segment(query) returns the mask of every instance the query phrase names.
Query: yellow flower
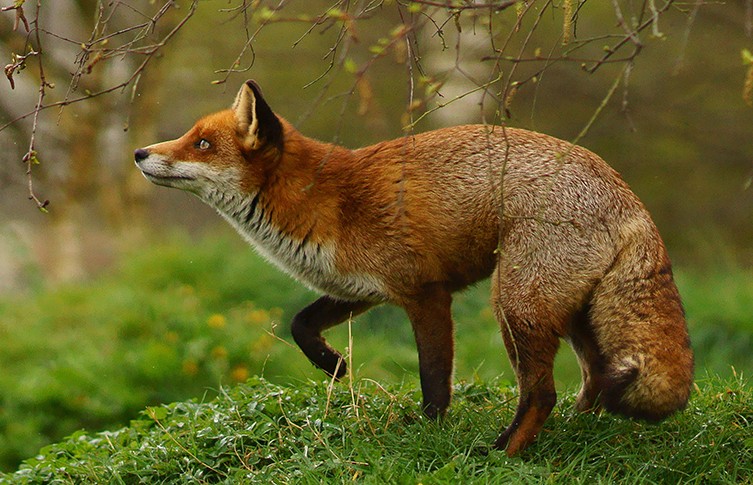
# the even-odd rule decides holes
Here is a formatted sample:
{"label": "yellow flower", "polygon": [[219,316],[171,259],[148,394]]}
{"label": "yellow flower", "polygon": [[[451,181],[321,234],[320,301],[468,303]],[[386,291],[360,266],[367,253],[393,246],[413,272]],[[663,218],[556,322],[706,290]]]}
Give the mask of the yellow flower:
{"label": "yellow flower", "polygon": [[185,360],[182,365],[182,370],[185,375],[193,376],[197,374],[199,369],[198,365],[195,361],[191,360]]}
{"label": "yellow flower", "polygon": [[247,321],[252,324],[261,324],[266,322],[270,320],[270,315],[268,311],[261,309],[255,309],[248,312],[247,317]]}
{"label": "yellow flower", "polygon": [[244,365],[237,365],[232,369],[231,373],[231,377],[234,381],[239,383],[248,380],[249,376],[249,372],[248,368]]}
{"label": "yellow flower", "polygon": [[222,359],[226,357],[228,353],[225,347],[221,346],[217,346],[212,349],[211,354],[213,358],[218,359]]}
{"label": "yellow flower", "polygon": [[274,342],[274,337],[267,333],[262,333],[255,339],[251,345],[251,353],[257,355],[266,352],[271,348]]}
{"label": "yellow flower", "polygon": [[207,320],[207,325],[211,328],[218,329],[225,328],[227,321],[224,315],[218,314],[212,314]]}

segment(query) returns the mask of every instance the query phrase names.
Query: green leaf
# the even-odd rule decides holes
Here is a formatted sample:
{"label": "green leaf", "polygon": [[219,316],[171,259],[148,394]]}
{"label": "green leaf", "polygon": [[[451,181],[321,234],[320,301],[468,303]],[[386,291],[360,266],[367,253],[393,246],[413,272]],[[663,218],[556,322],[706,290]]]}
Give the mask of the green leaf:
{"label": "green leaf", "polygon": [[275,11],[270,8],[266,6],[264,6],[256,12],[256,14],[259,20],[264,21],[268,21],[274,18],[275,16]]}
{"label": "green leaf", "polygon": [[163,407],[147,407],[146,414],[151,418],[155,420],[164,420],[168,415],[168,410]]}
{"label": "green leaf", "polygon": [[347,13],[340,9],[336,8],[331,8],[331,9],[327,11],[327,17],[338,20],[344,20],[348,18]]}
{"label": "green leaf", "polygon": [[343,67],[346,72],[350,74],[355,74],[358,70],[358,66],[357,64],[352,58],[348,57],[344,62]]}
{"label": "green leaf", "polygon": [[749,65],[753,65],[753,54],[750,50],[746,49],[742,49],[741,54],[743,62],[744,65],[749,66]]}

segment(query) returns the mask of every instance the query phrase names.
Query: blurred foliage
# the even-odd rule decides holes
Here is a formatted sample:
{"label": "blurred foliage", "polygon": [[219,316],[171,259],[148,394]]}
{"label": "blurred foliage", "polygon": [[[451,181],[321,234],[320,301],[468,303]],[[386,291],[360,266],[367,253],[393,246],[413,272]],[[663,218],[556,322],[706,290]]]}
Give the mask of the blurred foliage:
{"label": "blurred foliage", "polygon": [[[114,103],[110,95],[85,102],[107,112],[129,111],[127,144],[111,144],[104,131],[123,127],[104,125],[98,137],[73,133],[79,144],[91,138],[103,161],[81,165],[77,170],[96,170],[85,179],[95,186],[123,184],[132,169],[131,148],[180,135],[201,115],[229,106],[239,85],[247,78],[256,78],[273,108],[309,135],[355,147],[402,134],[406,120],[422,118],[414,130],[423,131],[444,125],[505,119],[507,123],[574,140],[594,114],[614,80],[622,76],[620,87],[581,143],[601,155],[621,172],[653,213],[676,261],[716,265],[719,246],[733,247],[736,259],[747,267],[753,264],[753,194],[749,189],[753,171],[753,144],[748,143],[753,113],[743,98],[748,66],[740,53],[752,49],[744,2],[690,4],[678,2],[639,35],[643,46],[626,75],[625,63],[605,64],[589,75],[578,59],[599,59],[626,31],[646,20],[651,2],[620,0],[624,26],[615,20],[614,2],[564,2],[526,2],[503,11],[444,9],[408,2],[275,2],[258,1],[198,2],[196,12],[150,63],[134,93],[132,105]],[[78,31],[69,26],[71,41],[104,34],[130,23],[144,22],[161,4],[132,0],[138,11],[122,17],[104,32],[89,33],[91,4],[77,1]],[[54,147],[67,142],[53,130],[39,141],[42,165],[34,169],[45,192],[61,182],[54,165],[64,163]],[[168,10],[147,41],[157,42],[187,14],[190,1]],[[123,225],[123,209],[112,211],[103,201],[87,203],[88,219]],[[147,182],[138,181],[121,198],[123,205],[142,198]],[[91,44],[87,56],[115,55],[116,36],[107,45]],[[75,53],[75,43],[47,37],[47,49]],[[17,91],[36,82],[32,65],[16,76]],[[48,93],[51,101],[63,99],[67,82],[64,78]],[[22,46],[9,29],[0,36],[14,53]],[[101,189],[70,187],[85,202]],[[629,41],[611,60],[632,57],[633,44]],[[98,74],[112,64],[100,60],[82,79]],[[404,28],[417,18],[424,22],[420,31],[408,34]],[[126,67],[144,58],[136,51],[122,57]],[[146,200],[176,197],[163,189],[150,194]],[[3,84],[0,94],[8,100],[21,96]],[[486,95],[476,88],[499,76]],[[147,219],[147,224],[170,222],[161,214]],[[563,11],[575,12],[574,22],[563,22]],[[23,147],[24,129],[12,135]],[[16,203],[7,214],[18,218]],[[10,27],[11,11],[1,17]],[[52,122],[59,113],[43,112]],[[56,201],[65,213],[65,200],[58,197]],[[444,106],[423,119],[421,114]]]}

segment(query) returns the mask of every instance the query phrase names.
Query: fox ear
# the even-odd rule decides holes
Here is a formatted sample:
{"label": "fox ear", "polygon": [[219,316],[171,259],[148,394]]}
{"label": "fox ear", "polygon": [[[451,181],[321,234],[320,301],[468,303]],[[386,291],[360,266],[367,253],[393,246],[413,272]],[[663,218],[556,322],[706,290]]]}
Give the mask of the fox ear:
{"label": "fox ear", "polygon": [[252,80],[248,80],[240,89],[232,106],[237,122],[239,132],[244,139],[244,145],[248,148],[254,150],[270,144],[281,150],[283,139],[283,129],[280,121],[263,98],[258,84]]}

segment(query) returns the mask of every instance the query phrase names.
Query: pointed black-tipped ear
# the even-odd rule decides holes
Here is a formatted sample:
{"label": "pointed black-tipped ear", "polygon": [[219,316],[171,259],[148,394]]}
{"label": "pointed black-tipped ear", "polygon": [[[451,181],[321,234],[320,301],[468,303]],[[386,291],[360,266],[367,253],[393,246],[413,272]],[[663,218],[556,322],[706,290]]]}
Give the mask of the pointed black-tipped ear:
{"label": "pointed black-tipped ear", "polygon": [[258,149],[265,145],[271,145],[281,150],[283,142],[283,128],[280,121],[263,98],[260,87],[254,80],[248,80],[240,89],[232,106],[238,125],[239,132],[244,136],[244,144],[250,149]]}

